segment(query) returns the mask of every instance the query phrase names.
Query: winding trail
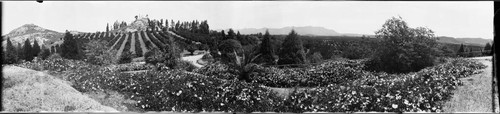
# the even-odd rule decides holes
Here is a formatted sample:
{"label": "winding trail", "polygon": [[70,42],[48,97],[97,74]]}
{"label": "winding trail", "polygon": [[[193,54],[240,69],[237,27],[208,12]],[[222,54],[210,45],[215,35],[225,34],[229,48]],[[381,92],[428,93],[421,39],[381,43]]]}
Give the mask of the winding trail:
{"label": "winding trail", "polygon": [[205,53],[203,54],[196,55],[190,56],[188,56],[182,57],[182,60],[190,62],[195,65],[195,66],[199,68],[204,67],[202,66],[204,65],[198,64],[197,60],[200,60],[203,56],[203,55],[207,54]]}
{"label": "winding trail", "polygon": [[[499,108],[497,102],[493,102],[492,95],[492,86],[493,82],[492,71],[492,56],[486,57],[480,57],[470,58],[478,61],[487,66],[488,68],[482,69],[483,73],[473,75],[469,77],[464,78],[460,79],[463,81],[464,85],[459,87],[452,92],[454,93],[452,97],[449,101],[445,102],[443,106],[443,111],[448,112],[493,112],[493,110],[497,110],[494,112],[498,112]],[[498,93],[499,92],[495,91],[496,94],[494,100],[498,101]]]}

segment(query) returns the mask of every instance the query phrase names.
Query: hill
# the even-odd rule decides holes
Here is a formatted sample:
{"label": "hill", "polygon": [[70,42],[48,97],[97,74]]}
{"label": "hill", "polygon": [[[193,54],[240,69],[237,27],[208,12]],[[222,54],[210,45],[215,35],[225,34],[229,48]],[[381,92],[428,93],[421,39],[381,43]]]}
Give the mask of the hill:
{"label": "hill", "polygon": [[322,27],[306,26],[302,27],[292,27],[274,28],[262,28],[258,29],[254,28],[236,29],[235,30],[235,31],[239,31],[242,34],[249,34],[266,33],[264,32],[268,29],[270,33],[270,34],[277,35],[284,35],[288,34],[293,28],[298,34],[302,35],[306,35],[325,36],[337,36],[341,35],[341,34],[333,30]]}
{"label": "hill", "polygon": [[[129,32],[144,31],[148,28],[148,22],[149,18],[145,18],[141,17],[141,18],[134,20],[133,22],[126,26],[122,27],[119,28],[114,30],[110,30],[110,32],[118,32],[125,33]],[[115,23],[117,23],[116,21]]]}
{"label": "hill", "polygon": [[117,110],[107,106],[105,106],[91,98],[81,93],[69,85],[69,82],[64,81],[42,72],[14,66],[2,66],[2,76],[4,80],[4,87],[2,87],[2,102],[4,111],[12,112],[17,111],[27,112],[46,111],[68,111],[85,112],[94,111],[117,112]]}
{"label": "hill", "polygon": [[[25,40],[29,39],[32,43],[33,45],[35,39],[37,40],[38,44],[43,45],[49,45],[60,40],[64,35],[63,33],[58,32],[44,28],[38,26],[34,24],[26,24],[13,30],[7,34],[3,36],[2,37],[2,41],[6,40],[7,38],[11,38],[10,39],[14,45],[18,45],[16,44],[19,43],[23,44]],[[7,43],[3,41],[2,45],[4,46]]]}
{"label": "hill", "polygon": [[438,42],[444,43],[457,44],[476,45],[474,46],[485,46],[487,42],[492,43],[493,41],[494,40],[479,38],[458,38],[442,36],[439,36],[438,38]]}

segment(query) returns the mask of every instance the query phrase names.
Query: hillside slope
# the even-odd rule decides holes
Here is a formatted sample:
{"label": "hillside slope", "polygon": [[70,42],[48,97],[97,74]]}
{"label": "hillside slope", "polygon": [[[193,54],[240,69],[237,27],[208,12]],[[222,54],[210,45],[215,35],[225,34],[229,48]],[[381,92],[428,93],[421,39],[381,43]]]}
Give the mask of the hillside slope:
{"label": "hillside slope", "polygon": [[[3,36],[2,37],[2,41],[6,40],[6,38],[10,38],[10,39],[14,45],[17,45],[17,43],[21,43],[21,45],[23,44],[25,40],[29,39],[33,45],[35,39],[37,40],[38,44],[43,45],[49,45],[60,40],[64,35],[65,34],[61,33],[51,30],[43,28],[33,24],[26,24],[13,30],[7,34]],[[6,42],[3,42],[2,45],[6,45]]]}
{"label": "hillside slope", "polygon": [[115,109],[102,105],[98,102],[84,95],[70,86],[68,82],[63,81],[45,73],[15,66],[2,66],[2,72],[4,81],[4,85],[2,89],[2,102],[4,111],[11,112],[35,112],[39,111],[58,112],[63,111],[86,112],[104,111],[105,112],[118,112]]}

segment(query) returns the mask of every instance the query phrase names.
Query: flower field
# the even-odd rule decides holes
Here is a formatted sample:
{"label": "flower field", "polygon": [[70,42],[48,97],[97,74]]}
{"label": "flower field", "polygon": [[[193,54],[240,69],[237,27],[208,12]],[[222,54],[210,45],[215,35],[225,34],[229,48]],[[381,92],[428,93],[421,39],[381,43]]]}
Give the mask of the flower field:
{"label": "flower field", "polygon": [[[146,111],[170,111],[189,112],[212,111],[247,112],[313,112],[317,111],[342,112],[374,111],[405,112],[441,112],[440,102],[450,98],[453,90],[462,83],[459,78],[465,77],[478,73],[478,70],[486,67],[476,61],[461,59],[453,59],[441,64],[415,72],[404,74],[392,74],[373,72],[363,70],[363,61],[355,61],[349,60],[337,62],[332,61],[319,65],[301,69],[281,69],[256,65],[255,70],[251,74],[253,82],[247,83],[235,79],[236,75],[234,70],[224,64],[213,64],[197,69],[193,73],[181,70],[170,69],[164,70],[153,70],[137,73],[121,73],[120,71],[140,69],[147,69],[147,67],[139,66],[124,67],[120,70],[115,68],[94,66],[84,62],[61,59],[48,59],[48,60],[29,62],[17,65],[23,67],[38,70],[48,70],[54,72],[65,72],[66,79],[72,82],[74,88],[82,92],[104,90],[111,90],[119,92],[127,97],[137,101],[136,106]],[[281,98],[273,91],[264,87],[314,87],[315,89],[292,93],[288,98]]]}

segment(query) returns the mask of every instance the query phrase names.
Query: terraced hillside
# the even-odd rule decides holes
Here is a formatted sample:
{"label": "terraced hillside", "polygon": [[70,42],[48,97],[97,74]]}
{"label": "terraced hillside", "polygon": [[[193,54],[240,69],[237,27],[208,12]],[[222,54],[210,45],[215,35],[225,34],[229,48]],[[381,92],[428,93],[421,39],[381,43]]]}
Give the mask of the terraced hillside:
{"label": "terraced hillside", "polygon": [[162,31],[137,31],[133,32],[122,33],[114,32],[108,32],[84,33],[75,35],[75,38],[81,41],[87,41],[91,40],[102,39],[108,41],[108,46],[110,46],[110,49],[118,50],[116,56],[120,56],[124,51],[129,51],[137,57],[144,57],[145,53],[153,48],[158,48],[163,49],[167,47],[170,41],[169,38],[171,38],[178,46],[182,48],[188,44],[196,42],[189,39],[183,37],[173,32],[169,31],[166,32]]}

